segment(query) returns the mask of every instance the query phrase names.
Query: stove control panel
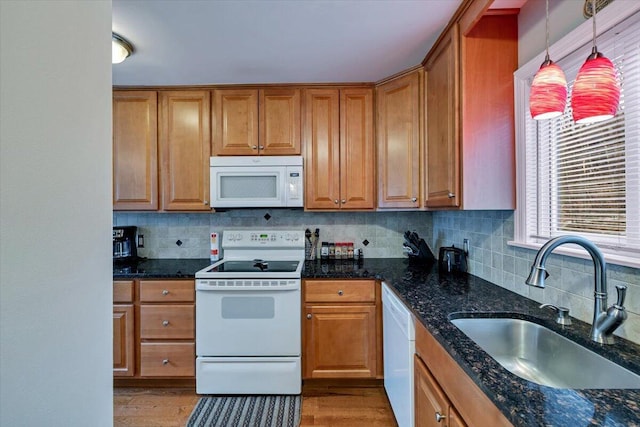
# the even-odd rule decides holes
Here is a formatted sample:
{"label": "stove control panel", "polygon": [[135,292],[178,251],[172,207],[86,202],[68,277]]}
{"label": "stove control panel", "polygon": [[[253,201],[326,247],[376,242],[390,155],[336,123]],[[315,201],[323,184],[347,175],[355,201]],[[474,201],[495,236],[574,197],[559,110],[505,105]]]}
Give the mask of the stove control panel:
{"label": "stove control panel", "polygon": [[267,231],[247,230],[224,230],[222,240],[222,248],[250,248],[261,247],[294,248],[304,247],[305,243],[304,230],[271,230]]}

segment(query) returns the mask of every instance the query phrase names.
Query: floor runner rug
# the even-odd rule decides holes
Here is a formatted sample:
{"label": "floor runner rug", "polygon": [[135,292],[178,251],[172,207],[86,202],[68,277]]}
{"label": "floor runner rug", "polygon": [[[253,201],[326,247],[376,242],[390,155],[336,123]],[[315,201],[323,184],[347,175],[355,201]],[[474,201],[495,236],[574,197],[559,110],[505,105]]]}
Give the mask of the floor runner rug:
{"label": "floor runner rug", "polygon": [[200,399],[191,414],[186,427],[299,427],[301,412],[301,395],[258,395],[256,396],[207,396]]}

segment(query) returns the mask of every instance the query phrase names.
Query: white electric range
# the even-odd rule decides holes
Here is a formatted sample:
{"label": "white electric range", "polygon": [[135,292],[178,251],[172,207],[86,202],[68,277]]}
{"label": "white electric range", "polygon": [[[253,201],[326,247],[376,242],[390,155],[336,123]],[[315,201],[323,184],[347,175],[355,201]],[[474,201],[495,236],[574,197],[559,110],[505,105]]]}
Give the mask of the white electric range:
{"label": "white electric range", "polygon": [[223,259],[196,273],[196,392],[200,394],[301,394],[301,272],[304,262],[304,230],[226,230],[222,236]]}

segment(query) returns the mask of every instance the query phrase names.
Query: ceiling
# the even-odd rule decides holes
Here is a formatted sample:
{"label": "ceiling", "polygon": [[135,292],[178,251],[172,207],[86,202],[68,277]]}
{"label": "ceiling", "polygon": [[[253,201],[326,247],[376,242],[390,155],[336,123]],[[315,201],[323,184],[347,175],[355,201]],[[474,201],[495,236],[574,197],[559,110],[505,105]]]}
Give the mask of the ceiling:
{"label": "ceiling", "polygon": [[[187,85],[265,83],[375,82],[420,63],[450,19],[462,0],[112,0],[112,30],[134,44],[134,54],[122,63],[113,65],[113,85]],[[514,1],[518,8],[525,0],[497,0],[509,7]]]}

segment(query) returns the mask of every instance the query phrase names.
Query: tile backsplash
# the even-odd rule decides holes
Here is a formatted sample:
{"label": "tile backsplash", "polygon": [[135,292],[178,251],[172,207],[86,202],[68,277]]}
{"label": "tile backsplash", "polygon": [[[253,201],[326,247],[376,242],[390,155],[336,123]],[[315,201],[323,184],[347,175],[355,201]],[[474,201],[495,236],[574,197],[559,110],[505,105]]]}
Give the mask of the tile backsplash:
{"label": "tile backsplash", "polygon": [[[353,241],[356,248],[363,248],[365,257],[405,257],[402,250],[403,236],[405,230],[415,231],[428,242],[437,258],[439,247],[453,245],[462,247],[463,239],[468,238],[470,243],[469,272],[491,282],[542,303],[548,303],[568,307],[572,316],[591,323],[593,312],[593,267],[591,261],[553,254],[548,259],[549,276],[545,290],[523,284],[537,251],[507,245],[514,235],[513,211],[374,212],[334,212],[318,213],[292,209],[247,209],[213,213],[133,213],[117,212],[113,214],[113,225],[136,225],[144,236],[145,247],[138,250],[140,256],[152,258],[209,258],[209,232],[234,228],[281,228],[320,229],[320,241]],[[640,344],[640,270],[608,264],[609,305],[615,301],[615,284],[627,284],[628,290],[625,304],[630,318],[615,333]]]}
{"label": "tile backsplash", "polygon": [[[433,231],[433,247],[448,246],[452,244],[462,247],[463,239],[468,238],[470,242],[469,272],[484,279],[541,303],[549,303],[570,308],[570,315],[592,324],[594,292],[594,269],[592,261],[559,255],[553,253],[548,257],[547,268],[550,275],[544,289],[528,286],[525,282],[537,251],[507,245],[514,238],[514,224],[513,211],[448,211],[432,213]],[[628,288],[625,304],[629,318],[615,333],[640,344],[640,269],[607,264],[607,270],[609,305],[614,304],[616,297],[615,285],[626,284]]]}
{"label": "tile backsplash", "polygon": [[403,235],[406,230],[416,231],[427,242],[431,242],[431,214],[426,212],[308,212],[294,209],[242,209],[211,214],[205,213],[132,213],[114,212],[113,217],[114,225],[138,225],[138,233],[144,235],[144,248],[138,248],[138,254],[143,257],[154,258],[209,258],[209,232],[235,228],[284,228],[320,230],[320,241],[354,242],[354,248],[362,248],[365,257],[405,257],[402,251]]}

